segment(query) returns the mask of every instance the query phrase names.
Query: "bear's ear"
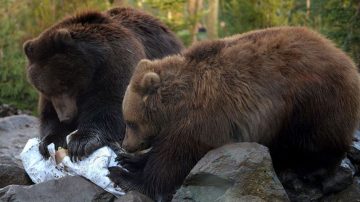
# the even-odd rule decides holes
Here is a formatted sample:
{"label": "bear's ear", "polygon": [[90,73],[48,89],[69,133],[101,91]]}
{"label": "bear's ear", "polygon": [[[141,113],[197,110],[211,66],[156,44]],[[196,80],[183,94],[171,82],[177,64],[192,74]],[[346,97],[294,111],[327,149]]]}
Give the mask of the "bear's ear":
{"label": "bear's ear", "polygon": [[141,88],[143,89],[144,93],[148,95],[151,94],[155,93],[158,88],[159,88],[160,84],[160,77],[157,73],[153,72],[146,72],[141,81]]}
{"label": "bear's ear", "polygon": [[147,59],[144,59],[140,60],[140,61],[137,66],[139,67],[136,69],[146,69],[151,63],[151,61]]}
{"label": "bear's ear", "polygon": [[30,40],[26,41],[23,45],[23,49],[25,53],[28,58],[31,58],[32,54],[33,56],[33,51],[32,40]]}
{"label": "bear's ear", "polygon": [[88,12],[77,13],[75,17],[71,18],[71,22],[75,24],[83,24],[81,25],[88,24],[104,24],[111,23],[112,21],[109,17],[102,13],[100,13],[96,11],[86,11]]}
{"label": "bear's ear", "polygon": [[54,42],[56,46],[60,46],[60,47],[64,45],[68,45],[72,44],[73,40],[72,35],[71,37],[71,32],[66,28],[61,28],[57,30],[56,30],[53,37]]}

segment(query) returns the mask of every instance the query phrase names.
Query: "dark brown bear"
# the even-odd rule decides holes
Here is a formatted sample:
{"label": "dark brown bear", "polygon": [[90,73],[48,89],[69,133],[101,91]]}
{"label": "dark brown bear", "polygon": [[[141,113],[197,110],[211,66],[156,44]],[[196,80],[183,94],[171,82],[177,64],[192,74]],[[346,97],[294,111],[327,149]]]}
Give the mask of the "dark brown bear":
{"label": "dark brown bear", "polygon": [[133,172],[127,172],[117,167],[110,168],[110,177],[118,185],[125,190],[135,189],[157,199],[174,191],[182,182],[194,165],[210,150],[232,142],[256,142],[269,146],[276,168],[295,167],[308,172],[321,167],[335,166],[341,159],[351,143],[354,130],[359,125],[360,111],[360,84],[358,74],[354,64],[346,55],[329,41],[318,34],[301,27],[283,27],[256,31],[221,40],[199,43],[181,54],[154,61],[143,60],[136,68],[126,92],[123,103],[123,114],[128,129],[122,147],[132,152],[152,147],[147,155],[133,159],[126,155],[120,156],[120,162]]}
{"label": "dark brown bear", "polygon": [[[181,43],[167,27],[152,16],[130,8],[115,8],[104,13],[96,12],[86,12],[65,19],[46,30],[36,38],[28,41],[24,45],[24,50],[28,58],[27,74],[30,82],[40,93],[39,109],[41,126],[40,130],[41,140],[40,151],[44,156],[48,155],[46,147],[49,143],[54,142],[56,146],[68,147],[70,155],[74,160],[89,155],[97,148],[113,143],[122,141],[125,133],[125,125],[123,121],[121,108],[123,96],[133,70],[139,60],[144,58],[153,59],[162,57],[180,52],[183,47]],[[71,136],[70,143],[66,145],[65,137],[74,130],[78,131]]]}

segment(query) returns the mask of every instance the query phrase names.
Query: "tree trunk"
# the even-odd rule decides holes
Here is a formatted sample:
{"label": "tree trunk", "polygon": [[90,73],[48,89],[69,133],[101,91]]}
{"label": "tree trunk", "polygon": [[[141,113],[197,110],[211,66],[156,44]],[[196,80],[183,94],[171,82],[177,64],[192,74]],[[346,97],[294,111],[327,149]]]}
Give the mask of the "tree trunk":
{"label": "tree trunk", "polygon": [[203,0],[189,0],[188,3],[188,10],[189,18],[192,22],[191,24],[190,33],[192,41],[192,43],[197,41],[197,34],[199,26],[199,13],[203,7]]}
{"label": "tree trunk", "polygon": [[209,0],[209,13],[207,19],[207,26],[208,38],[210,39],[214,39],[218,38],[218,16],[219,0]]}
{"label": "tree trunk", "polygon": [[310,12],[311,0],[306,0],[306,18],[309,19],[310,17]]}

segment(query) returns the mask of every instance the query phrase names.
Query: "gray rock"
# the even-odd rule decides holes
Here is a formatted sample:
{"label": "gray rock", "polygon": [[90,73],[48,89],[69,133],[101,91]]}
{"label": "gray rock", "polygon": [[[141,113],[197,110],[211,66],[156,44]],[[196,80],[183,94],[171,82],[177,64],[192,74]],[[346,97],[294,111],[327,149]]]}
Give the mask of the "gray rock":
{"label": "gray rock", "polygon": [[0,188],[13,184],[22,185],[29,185],[33,184],[31,180],[27,174],[26,173],[24,169],[16,165],[12,164],[5,164],[1,163],[0,166]]}
{"label": "gray rock", "polygon": [[354,135],[354,140],[349,152],[348,153],[347,155],[348,157],[357,169],[358,170],[359,170],[360,164],[360,131],[358,130],[357,130]]}
{"label": "gray rock", "polygon": [[13,115],[15,116],[10,116],[2,118],[0,118],[0,131],[10,132],[13,130],[26,129],[30,128],[34,125],[37,125],[38,121],[36,117],[28,115]]}
{"label": "gray rock", "polygon": [[38,136],[38,122],[36,117],[25,115],[17,115],[3,118],[0,118],[0,184],[0,188],[13,184],[23,185],[27,185],[32,184],[30,179],[24,170],[19,156],[28,139]]}
{"label": "gray rock", "polygon": [[153,202],[153,200],[146,196],[138,192],[134,191],[131,191],[127,193],[123,196],[115,200],[114,202]]}
{"label": "gray rock", "polygon": [[318,183],[310,182],[307,180],[303,180],[303,178],[299,176],[298,175],[298,174],[291,170],[286,170],[279,173],[278,172],[278,176],[284,187],[291,201],[297,202],[308,201],[317,201],[323,197],[323,193],[321,187]]}
{"label": "gray rock", "polygon": [[112,202],[117,198],[114,195],[108,192],[104,191],[105,192],[100,192],[96,194],[95,195],[93,199],[92,198],[92,202]]}
{"label": "gray rock", "polygon": [[349,159],[345,158],[337,169],[334,175],[331,176],[325,179],[322,183],[322,189],[325,195],[326,194],[337,192],[343,190],[352,184],[354,173],[355,175],[355,169],[353,165],[351,163]]}
{"label": "gray rock", "polygon": [[344,190],[338,193],[333,194],[329,196],[323,198],[321,201],[328,202],[343,202],[348,201],[355,202],[355,201],[359,202],[360,200],[360,179],[359,177],[355,177],[353,182],[352,185],[351,185]]}
{"label": "gray rock", "polygon": [[234,144],[230,144],[208,152],[196,165],[191,171],[180,188],[174,196],[173,201],[202,201],[206,202],[211,201],[289,201],[286,193],[283,187],[277,177],[272,166],[271,158],[268,149],[264,146],[254,143],[238,143]]}
{"label": "gray rock", "polygon": [[10,105],[6,104],[0,104],[0,117],[4,117],[9,116],[23,114],[31,114],[31,112],[26,110],[20,110]]}
{"label": "gray rock", "polygon": [[[15,185],[11,185],[4,188],[0,190],[0,201],[25,202],[36,202],[40,201],[45,202],[65,202],[92,201],[100,201],[98,197],[104,194],[104,190],[91,182],[81,177],[77,176],[68,176],[57,180],[53,180],[42,183],[29,186]],[[113,200],[112,198],[107,197],[106,199]]]}
{"label": "gray rock", "polygon": [[335,172],[330,171],[326,169],[320,169],[306,175],[299,175],[291,170],[283,171],[278,174],[279,178],[283,185],[291,201],[316,201],[320,200],[326,196],[343,190],[350,186],[353,182],[353,177],[355,173],[354,167],[349,159],[345,158],[342,162],[341,165],[336,168]]}
{"label": "gray rock", "polygon": [[0,118],[0,156],[6,156],[19,166],[22,167],[22,164],[19,156],[28,139],[39,136],[38,127],[38,122],[37,118],[32,116],[26,115],[14,115],[16,116],[11,116],[3,118]]}

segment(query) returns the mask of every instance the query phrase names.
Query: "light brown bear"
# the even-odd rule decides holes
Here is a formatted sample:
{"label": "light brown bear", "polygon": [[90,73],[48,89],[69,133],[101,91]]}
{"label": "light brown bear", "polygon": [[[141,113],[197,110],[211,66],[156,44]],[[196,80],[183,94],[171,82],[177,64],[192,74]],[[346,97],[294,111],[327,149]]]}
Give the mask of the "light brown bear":
{"label": "light brown bear", "polygon": [[350,58],[328,40],[314,32],[302,27],[283,27],[256,31],[219,40],[197,43],[182,54],[154,61],[144,60],[138,64],[126,91],[123,103],[123,113],[127,129],[123,145],[126,150],[133,152],[153,147],[145,157],[132,159],[125,155],[119,158],[131,172],[127,172],[115,167],[110,169],[110,178],[124,190],[135,189],[155,198],[171,193],[179,186],[197,161],[210,150],[232,142],[257,142],[269,147],[276,168],[293,167],[308,171],[321,167],[334,166],[340,161],[351,144],[354,131],[359,124],[360,112],[360,86],[358,74],[354,64]]}

